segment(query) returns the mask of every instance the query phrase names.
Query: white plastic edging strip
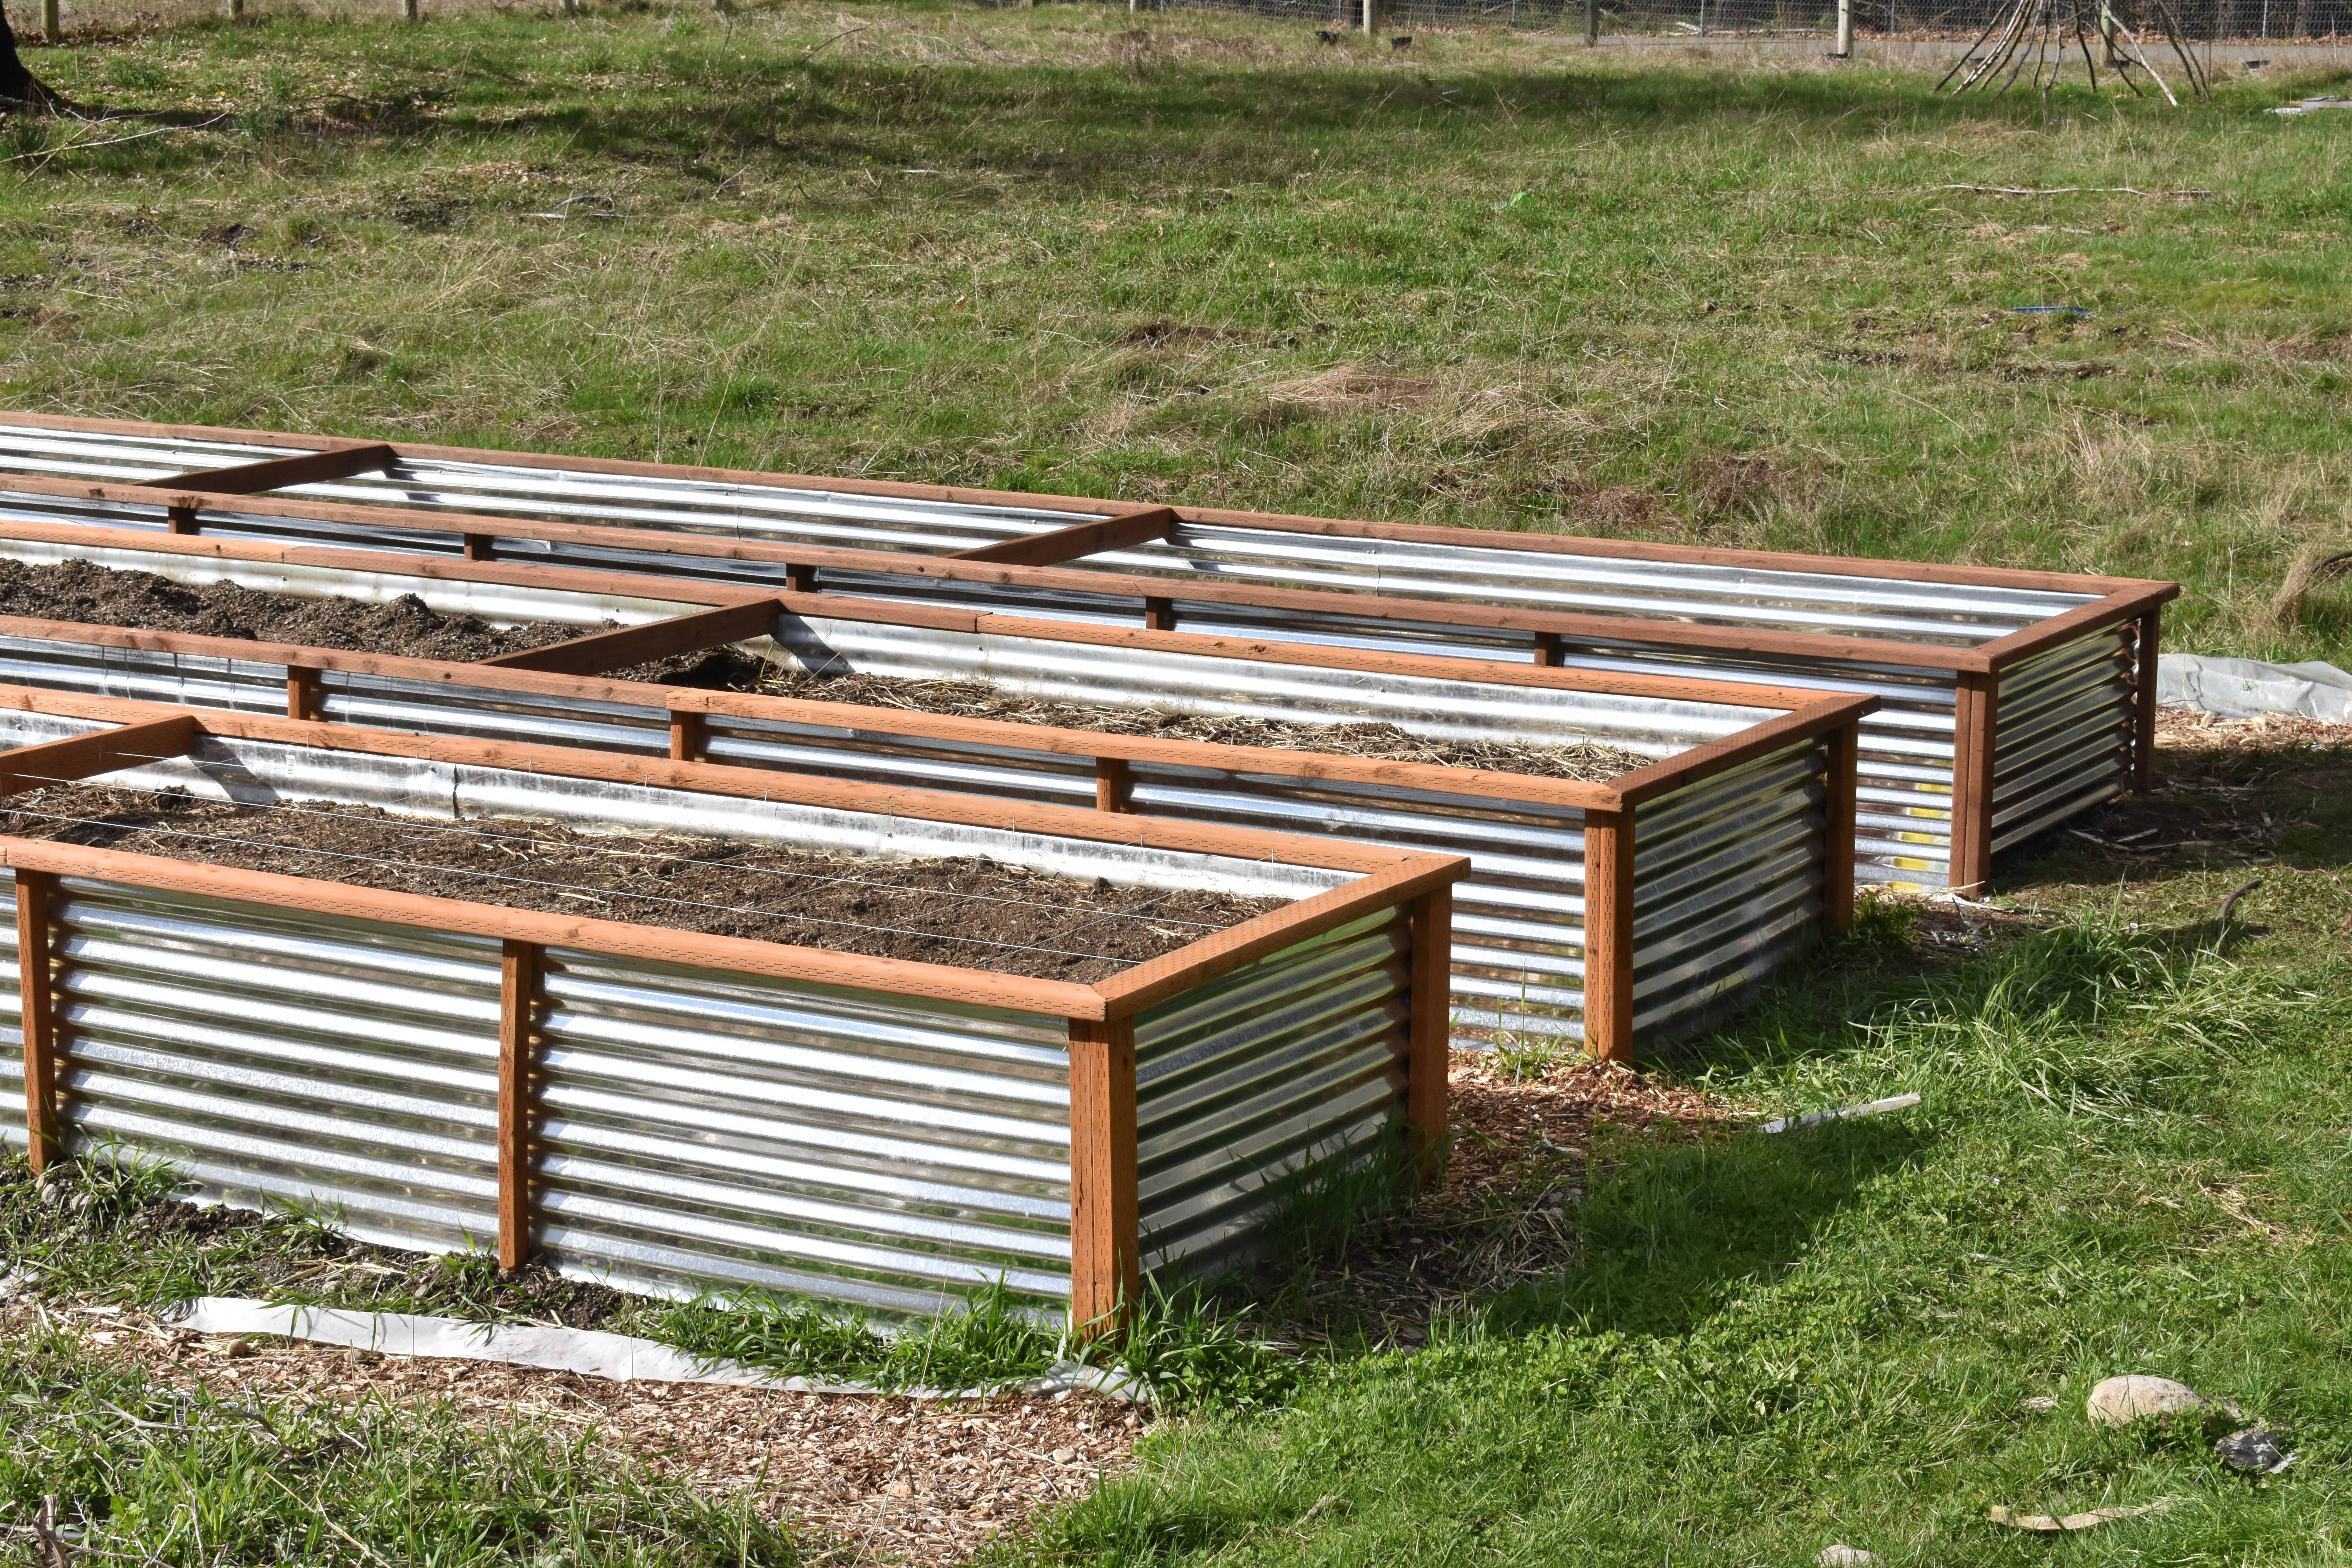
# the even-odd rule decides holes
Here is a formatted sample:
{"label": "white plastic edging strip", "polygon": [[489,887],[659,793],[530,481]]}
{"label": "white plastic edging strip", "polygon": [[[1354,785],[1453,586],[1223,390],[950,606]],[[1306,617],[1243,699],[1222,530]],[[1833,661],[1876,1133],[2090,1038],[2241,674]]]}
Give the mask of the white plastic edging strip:
{"label": "white plastic edging strip", "polygon": [[[557,1327],[499,1325],[404,1313],[372,1313],[308,1306],[274,1305],[252,1299],[205,1297],[161,1316],[163,1321],[194,1333],[268,1335],[396,1355],[486,1362],[541,1370],[564,1371],[616,1382],[643,1381],[754,1387],[795,1393],[845,1394],[886,1394],[921,1399],[983,1397],[1004,1389],[880,1389],[869,1384],[782,1377],[730,1361],[701,1359],[649,1340],[602,1331]],[[1149,1404],[1149,1390],[1125,1372],[1066,1362],[1056,1363],[1045,1376],[1016,1385],[1028,1394],[1089,1392],[1138,1404]]]}
{"label": "white plastic edging strip", "polygon": [[1839,1120],[1880,1114],[1910,1108],[1920,1103],[1921,1096],[1916,1093],[1907,1093],[1889,1098],[1841,1109],[1773,1120],[1761,1124],[1758,1131],[1769,1134],[1818,1125]]}

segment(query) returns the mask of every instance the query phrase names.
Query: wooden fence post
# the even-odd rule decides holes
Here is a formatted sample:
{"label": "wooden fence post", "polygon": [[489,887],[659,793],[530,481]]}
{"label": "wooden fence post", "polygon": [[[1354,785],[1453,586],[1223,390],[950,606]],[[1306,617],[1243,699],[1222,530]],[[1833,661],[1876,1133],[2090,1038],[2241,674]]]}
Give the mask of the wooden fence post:
{"label": "wooden fence post", "polygon": [[1586,47],[1597,47],[1600,25],[1600,0],[1584,0],[1584,40]]}
{"label": "wooden fence post", "polygon": [[1856,798],[1860,727],[1858,720],[1823,736],[1827,750],[1825,816],[1823,928],[1828,934],[1841,934],[1852,930],[1854,910]]}
{"label": "wooden fence post", "polygon": [[286,677],[286,716],[290,720],[300,721],[315,721],[321,713],[321,669],[289,666]]}
{"label": "wooden fence post", "polygon": [[1132,1019],[1069,1021],[1071,1268],[1070,1325],[1089,1338],[1115,1332],[1140,1289],[1136,1063]]}
{"label": "wooden fence post", "polygon": [[59,0],[42,0],[41,17],[44,40],[54,46],[61,41],[62,30]]}
{"label": "wooden fence post", "polygon": [[673,710],[668,713],[669,746],[668,754],[672,761],[698,762],[706,760],[708,741],[706,715],[700,712]]}
{"label": "wooden fence post", "polygon": [[54,874],[19,869],[16,873],[16,900],[25,1089],[29,1162],[36,1173],[44,1171],[61,1155],[55,1056],[55,1022],[50,908],[57,879]]}
{"label": "wooden fence post", "polygon": [[1378,28],[1378,0],[1359,0],[1361,9],[1360,17],[1363,35],[1369,38],[1376,36]]}
{"label": "wooden fence post", "polygon": [[1412,900],[1409,906],[1411,980],[1405,1118],[1411,1141],[1409,1153],[1423,1180],[1434,1174],[1445,1153],[1448,1133],[1451,1001],[1451,887],[1444,885]]}
{"label": "wooden fence post", "polygon": [[1587,1052],[1601,1059],[1630,1063],[1633,1058],[1633,902],[1635,837],[1634,813],[1631,808],[1616,812],[1587,812],[1584,818],[1585,864],[1584,1023]]}
{"label": "wooden fence post", "polygon": [[2136,682],[2131,754],[2131,788],[2137,793],[2147,794],[2153,789],[2155,734],[2158,713],[2158,667],[2161,607],[2151,607],[2137,621],[2135,637]]}
{"label": "wooden fence post", "polygon": [[1842,59],[1849,59],[1853,57],[1853,0],[1838,0],[1835,57]]}
{"label": "wooden fence post", "polygon": [[1133,784],[1130,765],[1125,759],[1103,757],[1095,761],[1096,788],[1096,810],[1124,814],[1131,809]]}
{"label": "wooden fence post", "polygon": [[1963,671],[1958,677],[1956,692],[1953,787],[1951,796],[1950,856],[1948,887],[1959,895],[1981,892],[1990,881],[1991,866],[1990,828],[1998,694],[1996,675]]}
{"label": "wooden fence post", "polygon": [[532,1074],[542,949],[535,943],[509,939],[502,944],[497,1141],[499,1213],[498,1263],[509,1272],[524,1267],[533,1248],[536,1203],[530,1182],[535,1111]]}

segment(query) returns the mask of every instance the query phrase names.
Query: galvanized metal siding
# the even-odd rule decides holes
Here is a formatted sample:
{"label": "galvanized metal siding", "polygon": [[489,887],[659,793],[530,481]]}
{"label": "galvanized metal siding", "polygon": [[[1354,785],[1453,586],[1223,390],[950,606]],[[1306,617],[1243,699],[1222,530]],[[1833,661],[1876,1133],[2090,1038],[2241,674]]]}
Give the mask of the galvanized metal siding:
{"label": "galvanized metal siding", "polygon": [[1820,742],[1806,742],[1645,804],[1635,816],[1635,1038],[1645,1048],[1692,1034],[1739,1001],[1783,961],[1820,934],[1822,909],[1827,755]]}
{"label": "galvanized metal siding", "polygon": [[1401,910],[1391,910],[1261,959],[1137,1016],[1136,1025],[1141,1262],[1147,1271],[1201,1272],[1259,1242],[1282,1179],[1320,1160],[1362,1158],[1403,1113],[1409,1003],[1407,925]]}
{"label": "galvanized metal siding", "polygon": [[995,1279],[1052,1313],[1066,1308],[1069,1284],[1067,1025],[1055,1018],[552,950],[546,954],[541,1057],[543,1246],[564,1270],[657,1293],[691,1292],[699,1281],[792,1291],[895,1313],[929,1312]]}
{"label": "galvanized metal siding", "polygon": [[141,1157],[171,1161],[196,1180],[201,1195],[255,1209],[295,1205],[328,1211],[341,1227],[365,1240],[431,1251],[488,1247],[496,1240],[496,1071],[499,977],[498,944],[409,927],[272,910],[266,906],[67,879],[54,905],[59,954],[58,1061],[68,1149],[110,1142]]}
{"label": "galvanized metal siding", "polygon": [[2128,788],[2130,733],[2137,698],[2134,681],[2134,638],[2130,626],[2116,626],[2059,646],[2001,673],[1996,725],[1993,846],[1998,850],[2023,840]]}

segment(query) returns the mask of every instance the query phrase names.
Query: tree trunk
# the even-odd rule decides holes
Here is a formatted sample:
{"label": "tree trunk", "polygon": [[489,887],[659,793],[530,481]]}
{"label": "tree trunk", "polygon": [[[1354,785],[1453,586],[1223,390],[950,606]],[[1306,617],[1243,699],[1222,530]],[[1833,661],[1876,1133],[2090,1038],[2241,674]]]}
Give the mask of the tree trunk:
{"label": "tree trunk", "polygon": [[47,110],[56,102],[55,95],[29,73],[19,58],[16,37],[6,17],[5,8],[0,8],[0,100]]}

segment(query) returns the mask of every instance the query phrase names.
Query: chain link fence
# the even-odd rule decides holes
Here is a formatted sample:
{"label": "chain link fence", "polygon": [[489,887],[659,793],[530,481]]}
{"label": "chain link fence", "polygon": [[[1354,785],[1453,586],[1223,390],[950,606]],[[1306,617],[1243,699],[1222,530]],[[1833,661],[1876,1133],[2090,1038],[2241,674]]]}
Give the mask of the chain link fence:
{"label": "chain link fence", "polygon": [[[1697,37],[1832,36],[1836,26],[1835,0],[1601,0],[1603,33]],[[2189,39],[2242,44],[2263,41],[2352,42],[2352,0],[2173,0],[2173,8]],[[1582,0],[1380,0],[1379,20],[1386,31],[1482,26],[1562,33],[1581,31],[1585,24]],[[2009,8],[2007,0],[1854,0],[1854,24],[1858,36],[1969,41]],[[1362,0],[1158,0],[1160,5],[1237,11],[1321,28],[1360,27]],[[2061,29],[2071,36],[2073,0],[2055,0]],[[2096,17],[2095,0],[2084,0],[2085,18]]]}

